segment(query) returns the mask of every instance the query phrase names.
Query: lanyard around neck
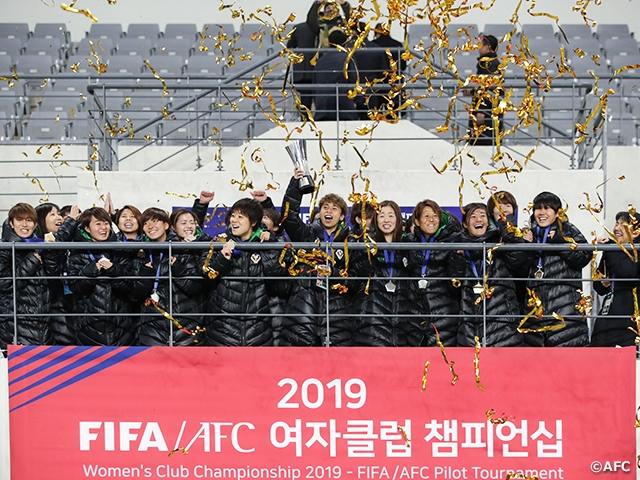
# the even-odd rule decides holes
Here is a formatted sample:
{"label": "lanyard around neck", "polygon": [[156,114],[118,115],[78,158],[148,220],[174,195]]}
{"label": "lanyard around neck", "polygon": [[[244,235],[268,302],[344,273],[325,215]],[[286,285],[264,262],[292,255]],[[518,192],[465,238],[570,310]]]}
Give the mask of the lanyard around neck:
{"label": "lanyard around neck", "polygon": [[[540,241],[540,228],[538,225],[536,228],[536,243],[539,243],[546,244],[551,227],[552,226],[549,226],[545,228],[543,236],[542,241]],[[543,253],[540,249],[539,254],[538,262],[537,266],[539,269],[542,268],[542,257]]]}
{"label": "lanyard around neck", "polygon": [[[431,254],[431,250],[427,250],[422,250],[424,256],[423,260],[421,274],[423,278],[426,274],[429,260]],[[422,235],[421,234],[421,239],[422,243],[426,243],[427,242],[426,238]],[[435,239],[435,235],[434,235],[429,239],[429,243],[433,243]]]}
{"label": "lanyard around neck", "polygon": [[[160,252],[159,262],[157,267],[155,279],[154,281],[153,292],[157,292],[158,286],[159,286],[160,274],[163,257],[163,252]],[[153,267],[153,255],[151,252],[149,255],[151,263]]]}
{"label": "lanyard around neck", "polygon": [[384,253],[385,261],[389,273],[389,277],[393,277],[394,264],[395,258],[395,251],[384,250],[383,253]]}

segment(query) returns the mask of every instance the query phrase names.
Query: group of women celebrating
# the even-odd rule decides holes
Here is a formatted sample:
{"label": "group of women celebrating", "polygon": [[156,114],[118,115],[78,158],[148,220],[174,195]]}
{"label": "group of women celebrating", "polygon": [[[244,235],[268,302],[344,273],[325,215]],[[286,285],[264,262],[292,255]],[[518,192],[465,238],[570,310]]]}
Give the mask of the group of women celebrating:
{"label": "group of women celebrating", "polygon": [[[595,290],[606,298],[590,336],[580,293],[582,269],[591,261],[591,252],[582,249],[540,250],[509,248],[469,248],[469,244],[586,243],[584,236],[563,214],[560,198],[546,191],[535,197],[527,233],[515,228],[516,199],[508,192],[495,193],[488,202],[465,205],[461,222],[431,199],[419,202],[406,223],[395,201],[351,206],[351,228],[346,223],[348,208],[341,196],[328,194],[319,201],[314,221],[308,226],[299,217],[303,194],[297,181],[303,173],[296,171],[283,198],[283,219],[268,196],[259,190],[236,202],[227,212],[226,233],[212,240],[201,228],[214,192],[203,192],[192,209],[178,209],[170,215],[157,207],[142,211],[128,204],[115,211],[109,198],[104,208],[70,209],[64,219],[54,203],[33,206],[19,202],[10,211],[1,231],[5,248],[0,248],[0,349],[11,343],[44,345],[251,346],[255,345],[416,346],[474,346],[477,337],[488,346],[596,346],[633,345],[633,290],[638,284],[637,262],[622,250],[605,252],[598,267],[605,277],[594,283]],[[302,263],[295,249],[241,247],[247,243],[284,242],[333,241],[332,258]],[[613,231],[619,243],[633,243],[640,217],[619,213]],[[342,251],[344,242],[375,240],[379,248]],[[83,244],[68,250],[47,248],[46,242],[72,242]],[[180,248],[181,242],[212,242],[215,248]],[[393,248],[404,241],[422,245],[417,249]],[[458,244],[467,248],[437,248],[434,244]],[[14,249],[8,242],[32,244]],[[114,242],[129,243],[112,249]],[[536,315],[524,316],[537,306]]]}

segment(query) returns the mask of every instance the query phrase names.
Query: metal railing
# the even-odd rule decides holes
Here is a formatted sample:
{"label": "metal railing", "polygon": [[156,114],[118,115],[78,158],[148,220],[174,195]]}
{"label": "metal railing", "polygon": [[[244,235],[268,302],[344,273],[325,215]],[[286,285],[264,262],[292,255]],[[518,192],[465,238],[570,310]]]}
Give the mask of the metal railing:
{"label": "metal railing", "polygon": [[[0,244],[0,250],[10,250],[12,292],[1,292],[0,296],[11,297],[11,310],[0,314],[0,322],[13,322],[14,344],[18,337],[18,327],[21,317],[48,319],[55,315],[73,319],[87,316],[97,318],[130,317],[141,318],[146,317],[163,318],[159,313],[126,312],[121,314],[107,313],[47,312],[36,314],[20,312],[18,306],[20,300],[16,281],[42,280],[42,277],[16,277],[16,253],[20,251],[55,250],[61,253],[80,251],[85,252],[91,247],[104,251],[143,250],[152,251],[161,250],[168,251],[169,258],[178,252],[195,251],[205,254],[212,245],[216,252],[225,244],[216,242],[211,244],[200,242],[136,243],[132,242],[112,243],[41,243],[5,242]],[[489,251],[495,256],[500,251],[551,252],[576,250],[568,244],[541,244],[429,243],[428,249],[435,251],[481,251],[485,260]],[[582,281],[583,291],[588,293],[591,277],[561,279],[557,278],[493,277],[487,273],[487,261],[483,261],[482,272],[478,272],[478,277],[427,277],[431,280],[451,282],[455,280],[481,282],[489,288],[495,281],[534,281],[538,284],[565,284],[574,285]],[[313,319],[326,331],[324,346],[332,345],[330,334],[332,318],[338,318],[366,321],[371,315],[352,310],[346,312],[330,312],[330,298],[339,294],[325,287],[325,310],[303,315]],[[286,248],[303,249],[308,252],[318,248],[330,257],[335,249],[344,249],[345,243],[245,243],[236,243],[236,250],[257,252],[269,250],[281,251]],[[482,325],[482,345],[487,346],[487,323],[505,315],[492,315],[487,313],[487,299],[482,302],[482,315],[470,315],[466,313],[446,314],[446,317],[462,320],[471,318]],[[388,281],[390,277],[340,277],[335,271],[327,278],[329,282],[360,282],[358,292],[347,292],[353,300],[354,294],[364,298],[362,288],[366,282]],[[288,311],[259,314],[255,312],[229,313],[232,318],[261,317],[270,322],[274,317],[299,319],[300,314]],[[173,282],[177,279],[197,279],[208,282],[203,276],[187,277],[175,277],[169,268],[169,276],[158,276],[159,281],[169,282],[169,305],[163,305],[170,317],[174,315],[173,297],[174,289]],[[379,251],[389,250],[402,251],[425,250],[425,243],[378,243],[377,247]],[[291,276],[283,272],[282,276],[261,278],[266,282],[306,282],[317,277]],[[194,317],[206,319],[224,318],[226,314],[208,312],[203,310],[189,314],[176,313],[176,317]],[[392,277],[395,282],[410,284],[408,289],[416,291],[414,285],[421,277],[416,276]],[[91,278],[83,276],[68,276],[65,271],[56,276],[47,276],[47,280],[66,281]],[[140,279],[142,277],[129,275],[118,277],[101,277],[94,280],[103,282]],[[378,316],[417,321],[415,315],[396,313],[389,313]],[[363,243],[350,243],[347,247],[349,251],[363,252],[369,247]],[[420,312],[417,319],[428,326],[436,315]],[[220,280],[256,282],[254,277],[232,276]],[[584,320],[593,321],[597,316],[599,301],[596,297],[591,313]],[[617,251],[620,246],[607,244],[597,246],[597,251]],[[517,326],[526,312],[514,312],[508,315]],[[591,252],[595,250],[591,244],[578,244],[577,250]],[[174,324],[167,319],[170,326],[169,345],[173,345]],[[637,278],[614,278],[616,282],[638,282]],[[629,319],[629,327],[635,327],[630,315],[616,316],[607,317]],[[424,336],[433,334],[425,325]],[[543,319],[551,318],[551,312],[545,312]],[[631,253],[634,247],[627,245],[627,250]],[[602,277],[601,281],[614,280]]]}

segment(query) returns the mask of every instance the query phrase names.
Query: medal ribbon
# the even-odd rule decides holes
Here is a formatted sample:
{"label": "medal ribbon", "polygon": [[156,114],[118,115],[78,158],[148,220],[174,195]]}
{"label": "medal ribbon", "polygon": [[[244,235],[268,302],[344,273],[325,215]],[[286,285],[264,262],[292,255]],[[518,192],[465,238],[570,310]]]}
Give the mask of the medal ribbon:
{"label": "medal ribbon", "polygon": [[[157,268],[156,273],[153,289],[153,292],[157,292],[157,291],[159,284],[161,267],[161,263],[163,259],[163,252],[160,252],[160,256],[159,263]],[[153,267],[153,255],[151,252],[149,255],[151,263]]]}
{"label": "medal ribbon", "polygon": [[[539,243],[546,244],[548,236],[551,226],[546,227],[546,228],[543,235],[542,241],[540,241],[540,226],[536,227],[537,231],[536,232],[536,243]],[[541,249],[539,252],[539,257],[537,267],[540,271],[542,268],[542,257],[543,253]]]}
{"label": "medal ribbon", "polygon": [[391,251],[385,250],[382,252],[384,253],[385,261],[389,273],[389,277],[392,278],[393,276],[393,270],[395,258],[395,251]]}
{"label": "medal ribbon", "polygon": [[473,273],[476,279],[480,279],[481,278],[479,274],[476,266],[475,263],[472,258],[469,251],[465,251],[465,254],[469,260]]}
{"label": "medal ribbon", "polygon": [[[431,252],[430,248],[429,250],[423,250],[424,259],[423,260],[421,274],[422,277],[425,277]],[[426,244],[426,239],[422,234],[421,237],[421,241]],[[433,243],[435,239],[435,235],[430,238],[429,243]]]}

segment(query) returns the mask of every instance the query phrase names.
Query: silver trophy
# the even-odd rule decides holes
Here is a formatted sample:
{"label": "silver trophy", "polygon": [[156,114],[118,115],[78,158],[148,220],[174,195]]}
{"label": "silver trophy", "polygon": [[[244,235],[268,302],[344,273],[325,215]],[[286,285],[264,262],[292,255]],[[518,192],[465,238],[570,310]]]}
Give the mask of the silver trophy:
{"label": "silver trophy", "polygon": [[314,182],[309,170],[306,145],[306,140],[302,139],[294,140],[293,144],[285,147],[295,167],[304,170],[304,176],[299,181],[299,189],[303,195],[314,192]]}

